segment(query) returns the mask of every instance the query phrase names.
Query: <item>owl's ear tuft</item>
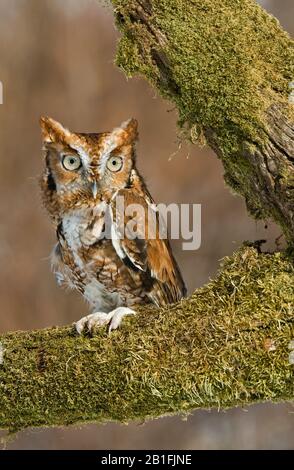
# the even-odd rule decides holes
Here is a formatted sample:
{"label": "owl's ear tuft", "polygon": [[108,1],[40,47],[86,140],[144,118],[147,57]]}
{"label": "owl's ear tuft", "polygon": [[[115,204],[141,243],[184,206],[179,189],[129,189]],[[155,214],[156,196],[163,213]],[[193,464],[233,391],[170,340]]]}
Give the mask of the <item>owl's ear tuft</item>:
{"label": "owl's ear tuft", "polygon": [[123,139],[126,144],[128,144],[132,143],[136,141],[138,137],[138,123],[136,119],[132,118],[128,120],[124,122],[123,122],[119,128],[120,131],[123,131],[122,134]]}
{"label": "owl's ear tuft", "polygon": [[42,133],[43,141],[46,143],[56,143],[62,141],[66,141],[68,137],[70,137],[71,134],[69,130],[65,128],[57,121],[49,117],[41,117],[40,120],[40,124]]}
{"label": "owl's ear tuft", "polygon": [[136,119],[132,118],[130,119],[124,123],[125,127],[125,130],[128,136],[128,140],[131,142],[133,142],[137,140],[138,138],[138,122]]}

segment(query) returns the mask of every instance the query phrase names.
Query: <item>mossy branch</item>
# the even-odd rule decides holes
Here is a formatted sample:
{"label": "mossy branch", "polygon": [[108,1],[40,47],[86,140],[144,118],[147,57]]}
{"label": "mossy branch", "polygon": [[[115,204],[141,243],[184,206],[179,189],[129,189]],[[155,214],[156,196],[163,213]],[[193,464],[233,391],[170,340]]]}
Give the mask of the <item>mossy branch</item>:
{"label": "mossy branch", "polygon": [[292,400],[294,395],[294,371],[289,362],[289,343],[293,336],[294,323],[293,314],[294,278],[293,265],[285,254],[259,254],[253,247],[244,247],[233,256],[224,261],[222,269],[216,279],[193,294],[191,298],[165,309],[141,308],[136,317],[127,319],[121,330],[108,335],[104,329],[91,338],[76,336],[73,328],[56,328],[34,332],[9,333],[1,337],[2,363],[0,367],[0,427],[15,430],[30,426],[45,426],[114,420],[125,422],[134,419],[145,419],[178,412],[185,413],[196,408],[224,408],[269,400],[273,401]]}
{"label": "mossy branch", "polygon": [[111,0],[118,27],[122,33],[117,54],[117,63],[128,76],[139,74],[148,79],[161,95],[174,103],[179,113],[179,124],[186,130],[186,134],[193,142],[205,139],[221,159],[225,170],[225,180],[231,188],[245,198],[249,212],[257,219],[271,218],[280,224],[290,244],[294,244],[294,149],[293,100],[288,100],[294,78],[294,51],[293,42],[283,30],[276,19],[267,13],[252,0]]}
{"label": "mossy branch", "polygon": [[[293,352],[288,349],[293,333],[294,277],[292,256],[280,253],[263,255],[247,245],[226,261],[216,279],[197,291],[188,299],[164,309],[141,307],[136,317],[126,319],[122,328],[108,337],[104,329],[92,337],[77,337],[73,328],[56,328],[34,332],[9,333],[0,337],[0,427],[15,430],[30,426],[47,426],[96,421],[144,419],[178,412],[185,413],[196,408],[223,408],[265,401],[294,400]],[[148,78],[161,94],[175,103],[179,112],[180,122],[193,142],[204,137],[223,161],[226,181],[237,192],[245,197],[249,211],[257,218],[271,217],[280,224],[290,244],[294,242],[294,143],[293,112],[288,101],[289,83],[293,78],[293,44],[277,22],[251,0],[111,0],[118,25],[123,34],[118,51],[117,62],[127,74],[139,73]]]}

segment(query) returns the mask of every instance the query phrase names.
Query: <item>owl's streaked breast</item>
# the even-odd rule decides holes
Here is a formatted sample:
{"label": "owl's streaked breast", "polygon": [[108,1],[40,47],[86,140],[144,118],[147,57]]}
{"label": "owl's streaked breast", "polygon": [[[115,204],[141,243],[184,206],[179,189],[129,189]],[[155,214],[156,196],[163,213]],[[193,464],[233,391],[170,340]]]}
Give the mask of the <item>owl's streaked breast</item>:
{"label": "owl's streaked breast", "polygon": [[64,216],[58,233],[60,254],[62,260],[67,269],[56,269],[58,278],[71,287],[74,286],[80,290],[89,303],[97,308],[97,301],[102,311],[108,311],[121,305],[131,305],[149,301],[144,290],[140,273],[131,273],[117,254],[111,239],[105,237],[105,221],[108,216],[106,203],[101,203],[93,208],[75,210]]}

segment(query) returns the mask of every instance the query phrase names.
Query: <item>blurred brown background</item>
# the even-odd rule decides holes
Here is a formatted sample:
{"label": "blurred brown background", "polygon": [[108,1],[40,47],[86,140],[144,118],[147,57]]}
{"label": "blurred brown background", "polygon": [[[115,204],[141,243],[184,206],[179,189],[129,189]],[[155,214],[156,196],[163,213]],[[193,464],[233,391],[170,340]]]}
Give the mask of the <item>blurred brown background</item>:
{"label": "blurred brown background", "polygon": [[[159,202],[202,203],[202,248],[196,252],[182,252],[180,241],[172,244],[190,291],[204,283],[215,274],[220,258],[231,253],[243,240],[267,237],[272,243],[281,232],[269,222],[267,230],[262,223],[256,223],[247,216],[243,201],[224,187],[221,164],[209,149],[185,147],[169,160],[178,148],[176,133],[176,114],[169,103],[164,102],[144,80],[136,78],[128,81],[113,63],[118,35],[114,28],[112,13],[97,0],[0,0],[0,78],[4,87],[4,103],[0,108],[0,285],[1,304],[0,330],[33,329],[73,322],[86,312],[86,305],[78,295],[59,290],[51,273],[48,257],[56,236],[41,205],[37,182],[42,166],[38,120],[40,115],[48,114],[74,130],[94,132],[108,130],[131,116],[136,117],[140,123],[139,166],[155,199]],[[22,431],[7,447],[11,449],[117,448],[121,449],[148,448],[161,449],[176,448],[181,449],[294,448],[294,414],[290,405],[260,405],[243,410],[237,409],[224,412],[197,411],[185,422],[180,417],[164,418],[144,425],[134,424],[127,426],[116,424],[83,426],[79,428]],[[261,2],[267,9],[275,14],[291,34],[294,28],[294,0],[273,0]]]}

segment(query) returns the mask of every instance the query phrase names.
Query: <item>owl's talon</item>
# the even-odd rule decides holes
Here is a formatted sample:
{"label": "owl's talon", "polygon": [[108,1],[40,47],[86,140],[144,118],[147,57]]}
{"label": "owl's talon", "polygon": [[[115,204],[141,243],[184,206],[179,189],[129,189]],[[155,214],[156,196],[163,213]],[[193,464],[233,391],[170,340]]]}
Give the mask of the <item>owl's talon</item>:
{"label": "owl's talon", "polygon": [[94,313],[86,316],[82,318],[74,324],[76,330],[78,334],[82,334],[85,330],[88,330],[91,334],[95,328],[104,326],[104,325],[109,323],[110,319],[109,314],[107,314],[103,312],[96,312]]}
{"label": "owl's talon", "polygon": [[87,323],[87,320],[88,316],[81,318],[80,320],[74,323],[75,328],[78,334],[81,335]]}
{"label": "owl's talon", "polygon": [[109,335],[111,331],[117,329],[120,325],[124,316],[134,314],[136,313],[132,309],[125,307],[119,307],[109,313],[100,312],[96,312],[82,318],[75,323],[75,328],[78,334],[80,335],[87,329],[89,333],[93,333],[94,329],[109,324]]}
{"label": "owl's talon", "polygon": [[110,334],[112,330],[116,330],[120,325],[124,316],[129,315],[134,315],[135,311],[129,308],[125,307],[119,307],[109,313],[111,314],[111,319],[109,325],[109,331],[108,329],[109,334]]}
{"label": "owl's talon", "polygon": [[101,327],[109,323],[109,314],[108,314],[101,312],[96,312],[91,315],[87,323],[88,330],[91,332],[97,327]]}

